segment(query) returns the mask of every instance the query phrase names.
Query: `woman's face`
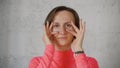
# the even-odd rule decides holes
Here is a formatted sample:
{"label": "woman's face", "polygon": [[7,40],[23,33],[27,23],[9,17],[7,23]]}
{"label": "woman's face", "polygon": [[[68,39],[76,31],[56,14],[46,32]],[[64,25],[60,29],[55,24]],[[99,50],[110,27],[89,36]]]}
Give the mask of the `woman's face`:
{"label": "woman's face", "polygon": [[71,44],[73,39],[73,35],[70,33],[66,31],[69,30],[74,30],[71,24],[71,21],[74,22],[74,17],[72,13],[68,11],[64,10],[62,11],[61,11],[57,13],[56,14],[53,21],[53,32],[57,32],[58,33],[54,35],[55,41],[57,44],[57,45],[62,46],[70,46],[70,44]]}

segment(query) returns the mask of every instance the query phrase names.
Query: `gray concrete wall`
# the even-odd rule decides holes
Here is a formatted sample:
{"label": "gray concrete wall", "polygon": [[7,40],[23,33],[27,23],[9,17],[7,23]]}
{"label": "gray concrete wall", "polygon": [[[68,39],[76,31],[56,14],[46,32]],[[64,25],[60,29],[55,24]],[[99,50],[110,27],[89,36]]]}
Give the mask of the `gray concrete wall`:
{"label": "gray concrete wall", "polygon": [[78,13],[86,22],[86,31],[84,43],[83,45],[86,53],[88,55],[96,58],[98,61],[100,68],[120,68],[120,20],[120,0],[0,0],[0,68],[27,68],[29,62],[31,58],[35,56],[39,56],[43,54],[45,46],[42,40],[43,32],[43,25],[45,18],[50,10],[55,7],[59,5],[64,5],[75,9]]}

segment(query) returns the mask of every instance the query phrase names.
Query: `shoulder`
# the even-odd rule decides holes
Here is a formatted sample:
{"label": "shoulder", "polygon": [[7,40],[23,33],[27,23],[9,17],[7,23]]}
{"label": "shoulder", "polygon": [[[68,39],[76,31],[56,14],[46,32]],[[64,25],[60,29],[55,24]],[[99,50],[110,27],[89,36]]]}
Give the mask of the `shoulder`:
{"label": "shoulder", "polygon": [[29,67],[29,68],[38,66],[40,62],[41,58],[42,57],[34,57],[30,60]]}
{"label": "shoulder", "polygon": [[87,58],[90,68],[99,68],[99,66],[97,60],[93,57],[87,57]]}
{"label": "shoulder", "polygon": [[37,57],[34,57],[30,60],[36,62],[40,61],[41,57],[41,56]]}
{"label": "shoulder", "polygon": [[38,56],[39,57],[33,57],[30,61],[30,63],[39,63],[42,57]]}

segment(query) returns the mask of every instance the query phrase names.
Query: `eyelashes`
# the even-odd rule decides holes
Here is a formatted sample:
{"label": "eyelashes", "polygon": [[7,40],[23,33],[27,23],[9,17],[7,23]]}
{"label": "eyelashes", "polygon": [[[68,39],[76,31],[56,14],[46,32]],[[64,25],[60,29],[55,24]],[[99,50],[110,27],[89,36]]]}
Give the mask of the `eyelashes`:
{"label": "eyelashes", "polygon": [[53,27],[54,28],[60,27],[60,25],[58,24],[54,24]]}
{"label": "eyelashes", "polygon": [[[54,23],[53,26],[53,31],[59,31],[61,26],[61,25],[57,23]],[[73,30],[73,26],[69,23],[65,23],[63,26],[64,28],[69,30]]]}
{"label": "eyelashes", "polygon": [[[63,25],[66,27],[72,27],[72,25],[67,23]],[[58,24],[54,24],[53,27],[60,27],[60,25]]]}
{"label": "eyelashes", "polygon": [[67,23],[66,25],[65,23],[65,27],[68,29],[72,29],[73,28],[72,25]]}

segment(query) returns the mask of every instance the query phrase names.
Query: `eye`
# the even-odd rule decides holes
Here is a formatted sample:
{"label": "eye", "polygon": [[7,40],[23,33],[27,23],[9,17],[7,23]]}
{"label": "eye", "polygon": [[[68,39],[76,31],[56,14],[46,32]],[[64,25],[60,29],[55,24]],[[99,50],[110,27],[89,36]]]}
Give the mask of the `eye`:
{"label": "eye", "polygon": [[59,27],[59,24],[54,24],[53,27]]}
{"label": "eye", "polygon": [[54,32],[59,31],[59,29],[60,25],[56,23],[54,23],[53,26],[53,31],[56,31]]}
{"label": "eye", "polygon": [[65,26],[67,28],[72,28],[72,25],[67,23]]}

